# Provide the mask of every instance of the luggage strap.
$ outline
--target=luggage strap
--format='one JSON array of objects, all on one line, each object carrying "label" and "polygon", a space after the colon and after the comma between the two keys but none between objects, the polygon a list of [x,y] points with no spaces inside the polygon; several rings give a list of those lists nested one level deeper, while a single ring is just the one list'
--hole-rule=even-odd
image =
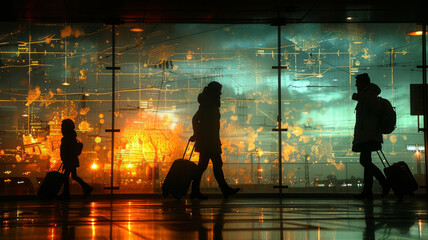
[{"label": "luggage strap", "polygon": [[[382,150],[379,150],[379,151],[376,151],[376,152],[380,159],[384,167],[384,168],[389,167],[390,167],[390,165],[387,159]],[[379,152],[380,151],[381,155],[380,156]],[[383,158],[381,157],[382,154]]]},{"label": "luggage strap", "polygon": [[[189,139],[186,146],[185,151],[184,151],[182,159],[185,159],[185,155],[187,151],[190,141],[190,139]],[[190,161],[192,155],[194,150],[194,145],[193,147],[188,160]]]},{"label": "luggage strap", "polygon": [[[58,171],[59,173],[62,167],[63,167],[63,163],[61,162],[59,169],[58,167]],[[64,168],[63,169],[64,171]]]}]

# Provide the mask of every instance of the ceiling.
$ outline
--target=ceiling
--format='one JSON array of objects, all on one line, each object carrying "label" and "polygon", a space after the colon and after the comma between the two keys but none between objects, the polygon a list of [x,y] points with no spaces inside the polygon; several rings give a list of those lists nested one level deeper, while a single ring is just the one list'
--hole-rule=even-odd
[{"label": "ceiling", "polygon": [[[427,9],[428,1],[397,1],[375,0],[369,1],[329,0],[325,1],[303,0],[261,0],[255,1],[231,0],[227,1],[223,0],[212,1],[208,0],[197,1],[193,0],[183,1],[157,0],[119,0],[115,1],[107,0],[25,0],[3,0],[0,21],[6,22],[112,22],[177,23],[244,23],[248,24],[259,23],[272,23],[272,19],[280,17],[287,23],[333,23],[356,22],[360,23],[371,22],[381,23],[400,22],[413,22],[418,23],[427,22]],[[351,21],[346,19],[352,17]]]}]

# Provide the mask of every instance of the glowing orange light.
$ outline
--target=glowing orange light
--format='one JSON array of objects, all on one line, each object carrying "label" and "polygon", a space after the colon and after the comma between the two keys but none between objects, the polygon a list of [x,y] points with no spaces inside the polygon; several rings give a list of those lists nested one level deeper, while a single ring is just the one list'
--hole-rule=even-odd
[{"label": "glowing orange light", "polygon": [[85,115],[89,112],[90,108],[88,107],[84,108],[81,108],[79,112],[80,115]]},{"label": "glowing orange light", "polygon": [[105,117],[104,116],[101,112],[98,117],[101,118]]},{"label": "glowing orange light", "polygon": [[263,169],[262,168],[258,168],[257,170],[259,173],[263,172]]},{"label": "glowing orange light", "polygon": [[87,121],[83,121],[79,124],[78,128],[83,132],[91,131],[90,125]]},{"label": "glowing orange light", "polygon": [[96,143],[100,143],[101,141],[101,137],[97,136],[97,138],[96,136],[94,140]]},{"label": "glowing orange light", "polygon": [[136,27],[132,28],[129,30],[132,32],[143,32],[144,30],[144,29]]},{"label": "glowing orange light", "polygon": [[28,106],[35,101],[40,98],[41,94],[41,91],[39,86],[37,86],[33,89],[30,89],[28,93],[28,96],[26,97],[27,101],[28,102],[24,105]]},{"label": "glowing orange light", "polygon": [[91,168],[95,170],[96,169],[98,168],[98,165],[95,163],[94,162],[91,166]]},{"label": "glowing orange light", "polygon": [[258,147],[260,148],[257,148],[257,153],[260,158],[264,153],[262,149],[263,148]]},{"label": "glowing orange light", "polygon": [[419,156],[420,158],[422,154],[421,153],[421,152],[417,151],[417,153],[416,151],[414,155],[418,158]]},{"label": "glowing orange light", "polygon": [[[406,33],[406,35],[413,36],[421,36],[423,31],[414,31]],[[425,33],[428,34],[428,32]]]}]

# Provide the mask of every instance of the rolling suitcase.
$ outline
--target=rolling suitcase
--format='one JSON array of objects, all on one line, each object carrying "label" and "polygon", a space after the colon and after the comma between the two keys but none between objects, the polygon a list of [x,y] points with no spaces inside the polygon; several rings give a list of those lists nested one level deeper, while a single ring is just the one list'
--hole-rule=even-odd
[{"label": "rolling suitcase", "polygon": [[59,171],[52,171],[47,173],[45,178],[44,178],[42,183],[38,191],[38,196],[44,199],[52,199],[56,197],[64,181],[64,175],[65,174],[60,171],[62,166],[62,163],[61,165],[58,170]]},{"label": "rolling suitcase", "polygon": [[190,142],[189,140],[183,155],[183,159],[178,159],[174,161],[166,177],[162,186],[163,196],[167,197],[170,192],[176,199],[179,199],[187,194],[190,184],[196,172],[197,166],[196,164],[190,161],[194,148],[193,147],[189,157],[189,160],[185,160],[185,155]]},{"label": "rolling suitcase", "polygon": [[381,156],[377,150],[377,153],[382,162],[384,166],[384,172],[387,179],[393,191],[398,198],[401,199],[406,195],[413,195],[416,190],[418,189],[418,185],[415,179],[408,166],[405,162],[401,161],[390,165],[385,156],[382,150],[380,150]]}]

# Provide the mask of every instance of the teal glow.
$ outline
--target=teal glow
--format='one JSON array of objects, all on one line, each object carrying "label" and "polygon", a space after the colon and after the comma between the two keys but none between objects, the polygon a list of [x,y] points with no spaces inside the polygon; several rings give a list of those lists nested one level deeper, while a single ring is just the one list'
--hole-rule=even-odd
[{"label": "teal glow", "polygon": [[[263,25],[132,24],[132,27],[141,27],[145,32],[137,33],[129,31],[130,25],[125,24],[117,27],[117,65],[121,67],[116,79],[116,128],[123,129],[145,124],[176,141],[159,160],[168,163],[181,156],[181,147],[192,134],[191,118],[198,108],[197,96],[210,81],[222,82],[221,134],[225,164],[249,164],[261,149],[264,153],[259,161],[266,165],[264,184],[275,184],[275,162],[278,156],[277,133],[271,130],[277,127],[278,105],[278,78],[276,68],[278,58],[288,69],[282,71],[282,111],[280,115],[284,125],[291,130],[283,134],[284,163],[303,164],[305,155],[310,156],[310,163],[326,164],[317,174],[322,177],[334,174],[345,176],[342,163],[356,163],[358,155],[351,152],[356,102],[350,99],[355,90],[355,75],[366,72],[382,90],[381,96],[390,100],[397,109],[397,128],[394,133],[384,138],[384,151],[390,154],[390,162],[403,161],[416,164],[416,157],[405,148],[408,144],[423,144],[423,134],[417,131],[417,116],[410,116],[409,84],[422,82],[420,69],[415,66],[421,65],[421,38],[409,36],[405,33],[416,28],[415,24],[350,24],[289,24],[281,28],[281,50],[278,55],[276,26]],[[109,136],[105,131],[111,125],[111,71],[106,69],[111,63],[111,32],[109,27],[101,24],[70,24],[68,29],[62,24],[4,24],[0,25],[1,36],[0,43],[0,128],[2,149],[15,149],[23,144],[23,134],[32,134],[48,140],[45,129],[50,128],[48,122],[53,120],[56,113],[71,114],[78,124],[87,121],[92,128],[91,132],[81,133],[90,152],[87,156],[92,159],[107,159],[107,153],[110,149]],[[249,174],[245,167],[235,171],[239,183],[252,184],[245,176]],[[117,134],[118,146],[131,146],[127,137]],[[289,165],[288,174],[294,177],[302,167]],[[98,146],[93,140],[100,135],[104,140]],[[89,154],[100,154],[98,147],[105,153],[94,158]],[[89,108],[86,115],[79,112],[85,107]],[[104,114],[103,123],[99,117],[100,112]],[[177,131],[165,133],[165,129]],[[85,102],[81,96],[87,94]],[[361,174],[352,172],[349,176]],[[62,86],[65,81],[70,86]],[[135,146],[144,145],[137,142]]]}]

